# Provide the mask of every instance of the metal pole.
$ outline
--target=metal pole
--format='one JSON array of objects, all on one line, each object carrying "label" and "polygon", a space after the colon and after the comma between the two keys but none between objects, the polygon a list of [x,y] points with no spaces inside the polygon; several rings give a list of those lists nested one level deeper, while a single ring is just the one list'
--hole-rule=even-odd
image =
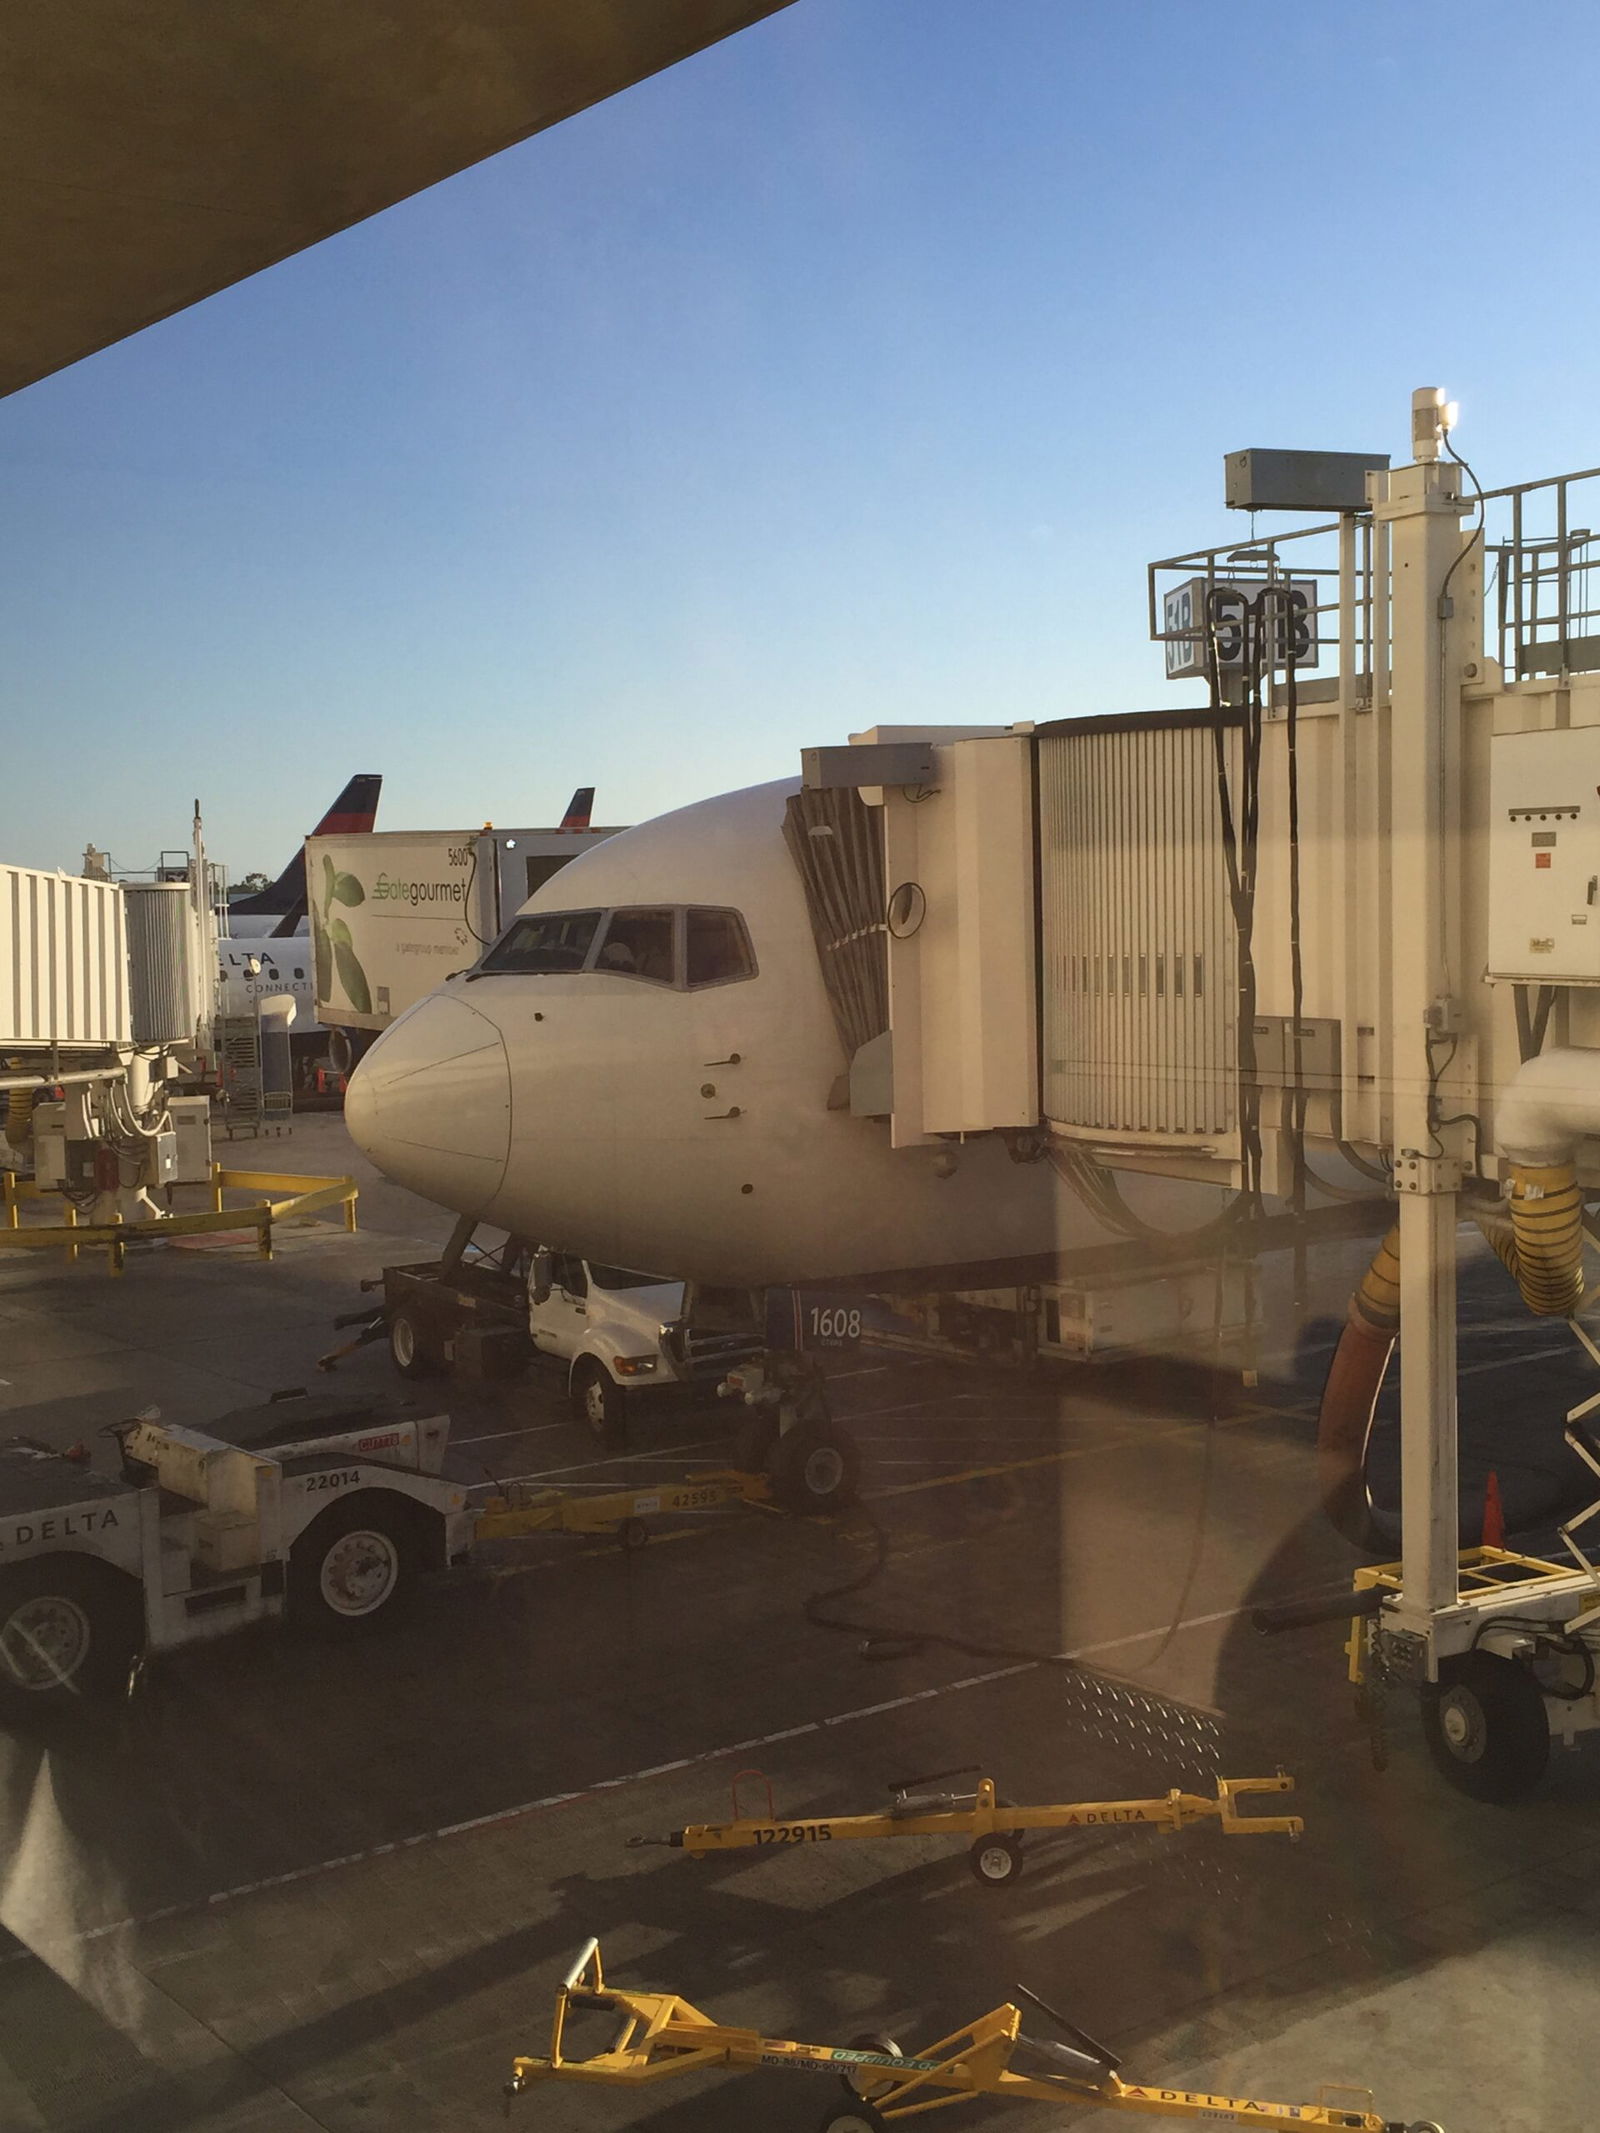
[{"label": "metal pole", "polygon": [[1392,535],[1390,793],[1393,1114],[1401,1240],[1402,1591],[1395,1614],[1412,1629],[1457,1600],[1456,1224],[1461,1165],[1436,1131],[1438,1069],[1460,1017],[1461,957],[1457,908],[1449,889],[1459,825],[1452,801],[1458,787],[1463,629],[1476,614],[1474,557],[1464,561],[1458,468],[1440,460],[1424,423],[1416,435],[1417,463],[1393,471],[1379,513]]}]

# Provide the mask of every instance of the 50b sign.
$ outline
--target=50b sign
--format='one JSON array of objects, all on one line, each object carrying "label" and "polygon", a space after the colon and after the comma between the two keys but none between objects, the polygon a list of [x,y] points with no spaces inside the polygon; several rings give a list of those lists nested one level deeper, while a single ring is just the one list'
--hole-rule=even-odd
[{"label": "50b sign", "polygon": [[1282,667],[1292,660],[1297,669],[1318,664],[1317,581],[1220,581],[1197,577],[1184,582],[1164,595],[1162,628],[1167,679],[1205,677],[1209,671],[1209,643],[1214,640],[1217,664],[1224,672],[1244,665],[1262,631],[1270,634],[1259,647],[1268,662]]}]

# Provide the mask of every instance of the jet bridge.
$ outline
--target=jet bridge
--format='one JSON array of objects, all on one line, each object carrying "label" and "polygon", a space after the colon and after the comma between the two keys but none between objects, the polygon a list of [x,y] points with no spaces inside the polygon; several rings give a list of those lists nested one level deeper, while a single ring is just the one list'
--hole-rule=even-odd
[{"label": "jet bridge", "polygon": [[[1600,1579],[1581,1552],[1568,1578],[1500,1581],[1492,1631],[1461,1592],[1455,1427],[1455,1255],[1458,1222],[1477,1220],[1535,1313],[1570,1317],[1582,1307],[1584,1198],[1600,1194],[1600,601],[1595,594],[1600,468],[1484,491],[1450,448],[1442,393],[1414,396],[1412,464],[1355,455],[1245,454],[1230,463],[1230,495],[1258,511],[1324,504],[1319,522],[1163,558],[1149,568],[1150,634],[1200,700],[1187,708],[931,738],[931,762],[898,764],[880,734],[863,735],[862,800],[882,811],[889,1067],[883,1103],[897,1147],[936,1137],[1001,1134],[1019,1159],[1048,1158],[1099,1207],[1114,1207],[1119,1170],[1212,1181],[1230,1190],[1234,1216],[1280,1201],[1298,1219],[1359,1189],[1398,1200],[1398,1225],[1356,1297],[1324,1400],[1322,1449],[1327,1505],[1363,1541],[1364,1451],[1376,1397],[1402,1324],[1403,1559],[1368,1610],[1374,1664],[1425,1686],[1437,1712],[1484,1659],[1525,1671],[1537,1648],[1514,1618],[1538,1618],[1560,1643],[1543,1700],[1566,1730],[1600,1724],[1594,1665],[1560,1640],[1589,1635]],[[1526,1697],[1457,1725],[1464,1740],[1527,1719]],[[848,750],[810,759],[809,784],[845,784]]]}]

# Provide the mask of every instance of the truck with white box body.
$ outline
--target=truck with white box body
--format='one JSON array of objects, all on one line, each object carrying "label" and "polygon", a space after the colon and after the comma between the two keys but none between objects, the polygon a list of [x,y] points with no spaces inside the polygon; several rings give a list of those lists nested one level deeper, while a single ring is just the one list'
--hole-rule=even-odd
[{"label": "truck with white box body", "polygon": [[576,856],[617,832],[615,828],[479,830],[393,831],[308,837],[305,846],[316,1019],[344,1035],[353,1059],[379,1032],[453,973],[473,964],[532,893]]}]

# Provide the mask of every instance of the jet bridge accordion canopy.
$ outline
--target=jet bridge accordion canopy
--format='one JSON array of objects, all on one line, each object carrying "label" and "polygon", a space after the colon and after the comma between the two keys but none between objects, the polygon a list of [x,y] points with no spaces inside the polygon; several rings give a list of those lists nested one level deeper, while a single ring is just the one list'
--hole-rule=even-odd
[{"label": "jet bridge accordion canopy", "polygon": [[[1218,783],[1215,721],[1202,712],[1074,720],[1041,731],[1038,739],[1040,904],[1043,971],[1043,1111],[1052,1123],[1111,1134],[1162,1133],[1211,1138],[1232,1132],[1237,1120],[1237,966]],[[1221,734],[1230,788],[1239,793],[1239,732],[1231,725]]]}]

